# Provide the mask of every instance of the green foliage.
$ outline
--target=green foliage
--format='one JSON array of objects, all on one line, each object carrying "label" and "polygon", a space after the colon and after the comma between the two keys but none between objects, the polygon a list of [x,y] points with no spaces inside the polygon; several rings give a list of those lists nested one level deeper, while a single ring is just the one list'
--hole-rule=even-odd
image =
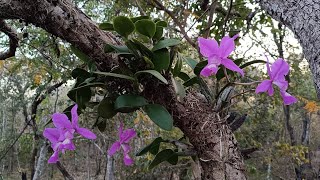
[{"label": "green foliage", "polygon": [[160,147],[160,143],[165,141],[160,137],[159,137],[155,139],[154,139],[151,143],[139,151],[136,155],[136,156],[140,156],[144,155],[149,152],[152,154],[156,155],[158,152]]},{"label": "green foliage", "polygon": [[173,120],[170,114],[163,106],[156,104],[151,104],[144,106],[144,108],[143,108],[146,113],[154,123],[158,125],[161,128],[168,131],[171,131],[173,127]]},{"label": "green foliage", "polygon": [[182,42],[181,41],[176,39],[166,39],[159,41],[157,44],[156,43],[152,49],[152,51],[155,51],[165,48],[178,45]]},{"label": "green foliage", "polygon": [[111,118],[117,114],[117,112],[114,107],[115,107],[114,103],[114,99],[109,97],[104,98],[99,104],[98,107],[98,115],[104,118],[109,118],[107,119]]},{"label": "green foliage", "polygon": [[159,72],[163,70],[167,70],[169,68],[170,62],[170,57],[168,49],[164,48],[165,49],[160,49],[156,51],[155,50],[153,56],[152,61],[154,65],[155,70],[159,71]]},{"label": "green foliage", "polygon": [[150,38],[151,38],[155,35],[156,31],[156,25],[152,20],[146,19],[142,19],[135,22],[135,24],[136,30],[137,32]]},{"label": "green foliage", "polygon": [[166,161],[173,165],[176,165],[178,161],[178,156],[173,150],[169,149],[165,149],[165,150],[160,151],[155,157],[154,159],[149,166],[149,169],[151,169],[158,165],[159,164],[165,161]]},{"label": "green foliage", "polygon": [[119,34],[125,38],[129,38],[127,37],[135,30],[135,26],[133,22],[128,18],[123,16],[119,16],[115,18],[114,17],[113,24],[114,30]]},{"label": "green foliage", "polygon": [[133,95],[120,95],[115,101],[114,106],[116,111],[125,113],[132,112],[138,109],[139,108],[144,106],[148,104],[146,99],[141,96]]}]

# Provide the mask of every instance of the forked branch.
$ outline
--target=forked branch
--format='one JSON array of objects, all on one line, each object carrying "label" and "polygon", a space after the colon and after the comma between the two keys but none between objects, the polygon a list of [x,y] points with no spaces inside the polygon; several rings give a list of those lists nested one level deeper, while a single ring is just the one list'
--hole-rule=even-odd
[{"label": "forked branch", "polygon": [[3,19],[0,19],[0,31],[6,34],[9,38],[9,49],[6,51],[2,53],[0,53],[0,60],[4,60],[11,57],[15,56],[15,53],[18,46],[19,40],[19,39],[15,30],[10,27]]}]

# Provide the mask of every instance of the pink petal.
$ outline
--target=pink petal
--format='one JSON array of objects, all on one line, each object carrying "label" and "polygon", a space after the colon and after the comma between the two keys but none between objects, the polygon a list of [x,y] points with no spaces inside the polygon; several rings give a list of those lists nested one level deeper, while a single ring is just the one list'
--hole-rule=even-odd
[{"label": "pink petal", "polygon": [[216,40],[212,39],[207,39],[200,37],[198,39],[199,49],[200,47],[200,52],[204,57],[208,57],[214,54],[217,54],[218,52],[218,44]]},{"label": "pink petal", "polygon": [[281,91],[286,91],[288,87],[288,82],[286,81],[284,75],[283,78],[280,80],[276,80],[278,81],[274,80],[273,83],[274,84],[279,87]]},{"label": "pink petal", "polygon": [[201,70],[200,74],[205,77],[208,77],[212,75],[212,74],[216,74],[218,70],[218,68],[215,64],[211,64],[206,66]]},{"label": "pink petal", "polygon": [[215,55],[211,55],[213,56],[209,56],[208,59],[208,65],[212,64],[216,64],[214,65],[219,66],[221,63],[221,58]]},{"label": "pink petal", "polygon": [[72,125],[74,128],[78,128],[79,127],[78,122],[78,113],[77,112],[78,106],[76,103],[72,109],[71,108],[72,121]]},{"label": "pink petal", "polygon": [[282,59],[278,59],[272,64],[271,68],[271,72],[273,80],[276,80],[281,79],[289,73],[289,66],[287,62]]},{"label": "pink petal", "polygon": [[77,128],[76,131],[78,133],[84,137],[88,139],[96,139],[96,135],[88,129],[84,128]]},{"label": "pink petal", "polygon": [[134,129],[128,129],[124,131],[123,132],[120,137],[120,141],[121,143],[125,142],[123,143],[128,143],[130,140],[136,136],[136,133]]},{"label": "pink petal", "polygon": [[272,80],[265,80],[261,82],[257,87],[255,91],[255,93],[259,94],[258,93],[269,91],[268,92],[270,97],[271,95],[272,97],[273,93]]},{"label": "pink petal", "polygon": [[231,71],[235,71],[239,73],[243,76],[244,76],[244,74],[243,70],[238,67],[232,60],[226,58],[222,60],[221,63],[222,64],[228,69],[233,70]]},{"label": "pink petal", "polygon": [[126,166],[129,166],[133,164],[134,162],[127,153],[124,153],[124,159],[123,159]]},{"label": "pink petal", "polygon": [[76,148],[71,139],[65,139],[62,143],[61,149],[62,147],[62,149],[75,150]]},{"label": "pink petal", "polygon": [[65,128],[70,129],[72,128],[71,123],[68,119],[68,117],[64,114],[58,113],[54,113],[52,116],[53,124],[54,122],[55,127],[62,129]]},{"label": "pink petal", "polygon": [[238,34],[236,35],[231,38],[228,36],[223,37],[220,43],[219,52],[220,50],[220,57],[227,58],[235,48],[235,45],[234,40],[239,36]]},{"label": "pink petal", "polygon": [[131,149],[131,147],[127,144],[121,144],[122,150],[123,148],[124,153],[128,153]]},{"label": "pink petal", "polygon": [[285,91],[280,91],[280,93],[283,99],[284,104],[286,105],[290,105],[297,102],[298,100],[296,98]]},{"label": "pink petal", "polygon": [[48,163],[57,163],[58,160],[59,162],[59,152],[58,151],[54,151],[53,155],[49,158]]},{"label": "pink petal", "polygon": [[121,146],[120,142],[116,141],[116,142],[112,144],[112,145],[108,151],[108,155],[111,156],[119,150]]},{"label": "pink petal", "polygon": [[43,136],[47,138],[51,143],[53,143],[57,142],[60,134],[60,130],[56,128],[45,128],[45,130],[43,132]]}]

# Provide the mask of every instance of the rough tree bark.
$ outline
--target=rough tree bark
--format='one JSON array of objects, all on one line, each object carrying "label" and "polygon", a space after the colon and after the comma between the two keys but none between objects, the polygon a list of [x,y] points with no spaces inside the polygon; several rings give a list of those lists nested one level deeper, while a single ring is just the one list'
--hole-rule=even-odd
[{"label": "rough tree bark", "polygon": [[320,98],[320,28],[319,24],[320,14],[320,1],[316,0],[257,0],[261,7],[273,18],[279,21],[284,24],[291,29],[302,46],[305,57],[309,63],[317,93],[318,98]]},{"label": "rough tree bark", "polygon": [[[226,118],[213,111],[214,108],[206,102],[202,102],[196,93],[189,93],[184,102],[177,101],[177,98],[171,82],[167,86],[154,79],[149,79],[143,83],[149,84],[145,88],[143,94],[149,101],[164,105],[173,116],[175,125],[179,127],[190,140],[198,154],[202,168],[201,179],[246,179],[245,175],[244,166],[240,153],[237,147],[237,143],[227,123]],[[68,0],[0,0],[0,19],[20,19],[26,22],[31,23],[46,30],[48,32],[70,43],[88,55],[96,64],[99,69],[103,71],[110,71],[113,67],[118,65],[118,59],[115,55],[107,54],[103,51],[105,43],[121,44],[113,34],[100,30],[94,22],[84,14]],[[166,78],[170,81],[170,76]],[[157,94],[156,98],[153,94]]]}]

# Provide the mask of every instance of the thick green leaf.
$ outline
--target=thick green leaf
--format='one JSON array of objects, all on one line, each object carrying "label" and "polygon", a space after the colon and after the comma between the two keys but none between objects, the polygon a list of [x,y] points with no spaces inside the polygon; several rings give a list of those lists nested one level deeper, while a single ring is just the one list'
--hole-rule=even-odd
[{"label": "thick green leaf", "polygon": [[162,38],[163,34],[163,27],[159,26],[156,26],[156,31],[153,37],[153,39],[157,40],[158,41]]},{"label": "thick green leaf", "polygon": [[137,156],[141,156],[147,153],[148,152],[152,153],[153,154],[157,154],[160,146],[160,143],[164,141],[161,137],[158,137],[155,139],[148,145],[139,151],[136,155]]},{"label": "thick green leaf", "polygon": [[68,95],[69,98],[78,104],[79,107],[83,109],[85,108],[85,104],[90,101],[91,97],[91,91],[90,87],[85,87],[80,89],[74,90],[70,90],[67,95]]},{"label": "thick green leaf", "polygon": [[103,23],[99,24],[99,28],[103,30],[109,31],[113,31],[114,29],[113,24],[111,23],[106,22],[108,23]]},{"label": "thick green leaf", "polygon": [[171,131],[173,127],[173,120],[169,112],[162,106],[158,104],[149,104],[145,106],[143,108],[146,113],[153,122],[161,128],[168,131]]},{"label": "thick green leaf", "polygon": [[138,47],[133,41],[129,40],[125,42],[126,46],[128,47],[130,52],[136,56],[137,58],[140,57],[141,54],[140,53],[138,50],[139,45]]},{"label": "thick green leaf", "polygon": [[184,58],[187,64],[193,69],[195,68],[198,63],[197,61],[189,57],[185,57],[187,58]]},{"label": "thick green leaf", "polygon": [[154,54],[152,58],[152,61],[155,67],[155,71],[156,70],[160,72],[162,70],[167,70],[169,68],[170,64],[170,54],[168,50],[169,49],[163,48],[165,49],[160,49],[156,51],[154,51]]},{"label": "thick green leaf", "polygon": [[113,26],[115,31],[122,36],[126,38],[135,30],[135,26],[133,22],[128,18],[123,16],[119,16],[115,18],[114,18],[113,22]]},{"label": "thick green leaf", "polygon": [[195,67],[194,70],[194,74],[198,76],[199,76],[201,71],[208,63],[208,61],[203,61],[199,62]]},{"label": "thick green leaf", "polygon": [[115,52],[119,54],[131,54],[131,52],[130,52],[128,47],[126,46],[115,46],[110,44],[106,44],[105,48],[104,49],[105,52],[108,53]]},{"label": "thick green leaf", "polygon": [[182,59],[178,57],[177,60],[177,61],[173,70],[173,72],[172,72],[174,77],[178,76],[180,74],[182,67]]},{"label": "thick green leaf", "polygon": [[157,154],[154,159],[151,163],[148,168],[150,169],[148,170],[150,170],[159,164],[163,162],[168,160],[169,159],[176,154],[175,153],[175,152],[170,149],[166,149],[162,151]]},{"label": "thick green leaf", "polygon": [[150,17],[148,16],[140,16],[136,17],[130,18],[133,23],[134,23],[139,20],[146,19],[150,19]]},{"label": "thick green leaf", "polygon": [[134,111],[135,110],[143,106],[148,105],[147,101],[144,97],[135,95],[121,95],[115,100],[114,107],[116,111],[125,113]]},{"label": "thick green leaf", "polygon": [[144,71],[139,71],[135,73],[135,75],[136,77],[141,74],[146,73],[150,74],[154,76],[164,83],[167,84],[168,84],[168,81],[158,72],[154,70],[142,70]]},{"label": "thick green leaf", "polygon": [[153,56],[153,52],[147,47],[142,43],[139,41],[135,39],[133,39],[133,41],[138,48],[139,50],[142,54],[147,56],[151,58]]},{"label": "thick green leaf", "polygon": [[129,80],[133,81],[137,80],[135,78],[125,75],[113,73],[105,72],[94,71],[96,72],[93,72],[93,73],[102,75],[107,76],[115,77]]},{"label": "thick green leaf", "polygon": [[252,60],[254,61],[250,61],[240,66],[241,70],[242,69],[253,64],[260,63],[266,63],[266,61],[260,60]]},{"label": "thick green leaf", "polygon": [[183,72],[180,72],[178,76],[180,78],[184,81],[188,81],[190,79],[189,75]]},{"label": "thick green leaf", "polygon": [[178,162],[178,155],[175,153],[171,155],[166,161],[168,162],[172,165],[176,165]]},{"label": "thick green leaf", "polygon": [[88,56],[84,53],[75,47],[76,46],[71,45],[70,47],[72,52],[81,60],[85,63],[90,64],[88,63],[92,62]]},{"label": "thick green leaf", "polygon": [[181,41],[176,39],[165,39],[160,41],[153,47],[152,51],[156,51],[167,47],[174,46],[175,46],[181,43]]},{"label": "thick green leaf", "polygon": [[73,88],[73,90],[76,90],[87,87],[100,87],[105,85],[106,84],[100,82],[88,83],[84,83],[86,82],[82,83],[78,86]]},{"label": "thick green leaf", "polygon": [[114,102],[113,100],[115,99],[108,97],[105,98],[99,103],[98,108],[98,115],[104,118],[112,118],[115,114],[116,116],[117,112],[114,108]]},{"label": "thick green leaf", "polygon": [[156,26],[165,27],[169,26],[167,25],[169,24],[165,21],[157,21],[156,24]]},{"label": "thick green leaf", "polygon": [[199,83],[198,77],[194,77],[186,81],[183,85],[187,87],[191,86],[195,84]]},{"label": "thick green leaf", "polygon": [[156,24],[152,21],[148,19],[141,19],[143,20],[139,20],[135,22],[136,31],[139,33],[148,37],[151,38],[153,37],[156,31]]},{"label": "thick green leaf", "polygon": [[81,77],[82,79],[86,79],[91,77],[91,74],[85,70],[80,68],[75,68],[72,72],[71,74],[74,79],[78,79],[76,78]]}]

